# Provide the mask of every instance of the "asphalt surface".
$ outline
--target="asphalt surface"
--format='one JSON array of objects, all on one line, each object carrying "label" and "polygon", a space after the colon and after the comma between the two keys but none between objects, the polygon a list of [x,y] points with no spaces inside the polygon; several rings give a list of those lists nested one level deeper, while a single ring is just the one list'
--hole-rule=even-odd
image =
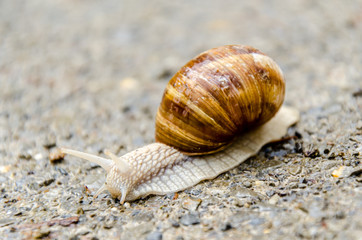
[{"label": "asphalt surface", "polygon": [[[360,71],[362,66],[362,1],[227,1],[85,1],[81,0],[27,1],[0,1],[0,235],[5,239],[306,239],[362,239],[362,190],[361,186],[362,130],[362,79]],[[66,147],[102,155],[106,148],[119,155],[154,141],[154,120],[158,105],[167,82],[178,69],[197,54],[210,48],[228,44],[242,44],[254,46],[266,53],[279,63],[287,79],[285,104],[300,109],[301,121],[289,130],[287,139],[264,147],[255,157],[213,180],[203,182],[187,190],[165,196],[152,196],[122,205],[106,192],[94,200],[93,193],[105,180],[105,171],[93,164],[69,156],[62,160],[57,152],[58,147]]]}]

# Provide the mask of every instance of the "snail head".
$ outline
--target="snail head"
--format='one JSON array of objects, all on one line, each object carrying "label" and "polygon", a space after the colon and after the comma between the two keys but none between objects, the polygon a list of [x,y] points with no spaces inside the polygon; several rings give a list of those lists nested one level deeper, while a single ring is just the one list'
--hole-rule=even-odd
[{"label": "snail head", "polygon": [[107,190],[111,193],[112,197],[118,198],[122,205],[126,198],[130,185],[128,180],[131,174],[131,167],[122,157],[118,157],[106,149],[104,153],[111,159],[101,157],[94,155],[74,150],[63,148],[61,148],[61,152],[84,159],[97,164],[101,166],[107,173],[106,183],[103,184],[99,190],[95,193],[94,197],[97,198],[99,194],[106,190]]}]

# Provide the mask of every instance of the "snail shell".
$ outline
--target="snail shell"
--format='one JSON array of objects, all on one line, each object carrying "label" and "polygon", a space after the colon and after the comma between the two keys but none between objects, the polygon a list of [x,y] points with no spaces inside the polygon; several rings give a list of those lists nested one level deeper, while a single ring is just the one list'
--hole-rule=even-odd
[{"label": "snail shell", "polygon": [[104,190],[108,190],[113,197],[120,199],[121,203],[132,200],[152,194],[165,194],[182,190],[190,187],[206,179],[211,179],[236,166],[258,152],[262,146],[271,141],[279,139],[286,133],[289,126],[297,122],[299,118],[298,110],[286,107],[280,108],[284,99],[285,83],[281,70],[273,60],[258,50],[251,47],[238,45],[230,45],[212,49],[201,54],[182,67],[169,82],[164,93],[156,118],[156,143],[150,144],[119,157],[105,151],[109,159],[69,149],[61,148],[62,152],[85,159],[98,164],[107,171],[106,183],[96,192],[95,197]]},{"label": "snail shell", "polygon": [[278,66],[272,59],[253,47],[237,45],[228,45],[209,50],[201,54],[190,61],[175,74],[166,87],[161,103],[156,116],[156,141],[173,147],[188,155],[196,155],[213,153],[222,149],[232,142],[235,137],[246,130],[264,123],[273,117],[279,109],[284,99],[285,89],[285,83],[282,72]]}]

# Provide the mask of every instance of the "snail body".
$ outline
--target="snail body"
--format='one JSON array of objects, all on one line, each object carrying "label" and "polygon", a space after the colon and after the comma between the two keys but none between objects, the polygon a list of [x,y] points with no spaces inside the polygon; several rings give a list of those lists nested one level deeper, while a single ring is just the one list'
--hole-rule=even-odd
[{"label": "snail body", "polygon": [[156,130],[155,137],[157,142],[138,149],[119,157],[105,151],[111,159],[104,158],[68,149],[62,149],[62,152],[94,162],[101,166],[108,172],[106,182],[98,191],[95,196],[104,190],[108,190],[113,197],[120,199],[121,203],[152,194],[163,194],[180,191],[192,186],[205,179],[211,179],[236,166],[257,152],[265,143],[281,138],[286,132],[288,127],[298,120],[298,112],[293,109],[284,107],[278,112],[284,100],[285,84],[282,72],[276,63],[269,57],[252,47],[237,45],[228,45],[206,51],[193,59],[180,69],[170,81],[166,88],[156,116]]}]

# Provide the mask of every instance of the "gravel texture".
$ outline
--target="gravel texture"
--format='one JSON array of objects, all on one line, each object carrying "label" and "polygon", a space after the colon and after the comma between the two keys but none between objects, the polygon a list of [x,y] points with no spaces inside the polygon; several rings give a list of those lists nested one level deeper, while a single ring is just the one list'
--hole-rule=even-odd
[{"label": "gravel texture", "polygon": [[[362,76],[362,1],[314,1],[310,0],[288,1],[189,1],[41,0],[27,1],[14,0],[0,2],[0,236],[5,239],[246,239],[362,239],[362,183]],[[287,79],[286,103],[301,110],[301,121],[289,131],[287,140],[266,146],[257,155],[233,170],[181,192],[164,196],[154,196],[121,205],[106,192],[94,199],[92,193],[104,182],[105,172],[96,165],[71,157],[63,158],[58,148],[63,146],[100,155],[107,149],[119,155],[154,141],[154,117],[165,86],[168,80],[183,64],[202,51],[225,44],[246,44],[256,47],[274,58],[281,65]]]}]

